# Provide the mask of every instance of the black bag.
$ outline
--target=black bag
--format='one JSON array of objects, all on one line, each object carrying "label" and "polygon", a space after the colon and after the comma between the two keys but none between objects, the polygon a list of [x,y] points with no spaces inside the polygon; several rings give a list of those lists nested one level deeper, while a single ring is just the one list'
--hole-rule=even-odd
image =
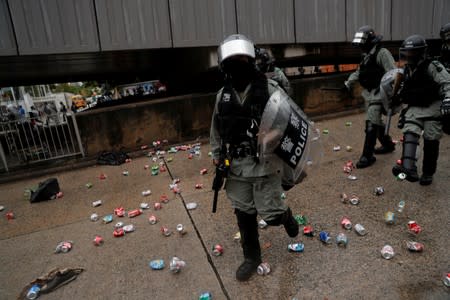
[{"label": "black bag", "polygon": [[41,182],[36,190],[31,192],[30,202],[33,203],[37,202],[44,201],[56,198],[56,194],[61,191],[58,182],[56,178],[50,178],[42,182]]},{"label": "black bag", "polygon": [[101,153],[100,154],[97,159],[97,163],[101,165],[120,165],[124,163],[129,157],[126,153],[122,151],[114,152],[109,152],[105,151]]}]

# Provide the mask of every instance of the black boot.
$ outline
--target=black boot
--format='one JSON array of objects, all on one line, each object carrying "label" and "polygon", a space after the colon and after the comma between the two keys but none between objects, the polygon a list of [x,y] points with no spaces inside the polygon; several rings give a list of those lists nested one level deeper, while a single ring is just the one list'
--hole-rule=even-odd
[{"label": "black boot", "polygon": [[282,224],[283,224],[288,235],[293,238],[297,236],[299,232],[299,226],[297,222],[293,216],[291,210],[288,206],[288,209],[283,213],[277,216],[277,217],[272,220],[266,221],[267,224],[273,226],[278,226]]},{"label": "black boot", "polygon": [[236,272],[236,279],[239,281],[246,281],[256,272],[257,268],[261,262],[261,251],[259,241],[259,237],[257,219],[257,214],[248,214],[243,212],[236,209],[235,211],[241,236],[241,243],[243,250],[244,258],[244,262],[241,264]]},{"label": "black boot", "polygon": [[395,149],[395,145],[392,140],[392,139],[389,135],[385,135],[385,126],[377,126],[377,135],[379,142],[380,140],[381,146],[379,147],[374,149],[374,153],[377,154],[384,154],[393,152]]},{"label": "black boot", "polygon": [[432,182],[434,174],[436,170],[439,153],[439,140],[424,140],[423,153],[423,163],[422,170],[423,174],[420,178],[420,185],[430,185]]},{"label": "black boot", "polygon": [[374,151],[375,143],[376,145],[377,132],[375,127],[370,121],[366,121],[366,131],[365,129],[366,134],[365,136],[364,147],[362,155],[356,165],[357,168],[365,168],[371,166],[374,162],[375,164],[376,159],[373,155]]},{"label": "black boot", "polygon": [[401,173],[404,173],[406,176],[406,180],[412,182],[416,182],[420,179],[417,172],[416,161],[417,161],[416,156],[416,151],[419,144],[419,139],[420,137],[416,134],[410,132],[406,132],[404,136],[402,155],[402,165],[397,165],[393,167],[392,171],[395,176],[397,176]]}]

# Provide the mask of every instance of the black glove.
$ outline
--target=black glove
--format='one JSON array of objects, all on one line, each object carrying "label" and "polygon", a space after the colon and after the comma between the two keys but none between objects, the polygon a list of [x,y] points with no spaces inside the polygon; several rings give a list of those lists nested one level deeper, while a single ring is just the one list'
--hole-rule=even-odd
[{"label": "black glove", "polygon": [[442,102],[440,109],[442,115],[450,115],[450,98],[445,98]]}]

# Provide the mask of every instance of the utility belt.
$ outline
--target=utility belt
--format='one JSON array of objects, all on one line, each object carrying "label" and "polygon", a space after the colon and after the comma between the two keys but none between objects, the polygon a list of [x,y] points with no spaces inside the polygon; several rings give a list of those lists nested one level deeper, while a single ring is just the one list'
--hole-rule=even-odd
[{"label": "utility belt", "polygon": [[256,159],[257,154],[256,147],[253,147],[247,144],[241,144],[237,146],[231,146],[230,149],[230,154],[232,158],[236,158],[255,157]]}]

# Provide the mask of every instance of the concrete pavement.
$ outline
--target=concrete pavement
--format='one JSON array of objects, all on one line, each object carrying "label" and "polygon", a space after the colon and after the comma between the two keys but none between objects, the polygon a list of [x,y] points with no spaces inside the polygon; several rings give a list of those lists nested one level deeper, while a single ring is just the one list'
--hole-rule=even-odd
[{"label": "concrete pavement", "polygon": [[[6,206],[0,217],[0,299],[15,299],[26,284],[56,267],[81,267],[86,270],[73,282],[47,295],[43,295],[41,299],[197,299],[202,292],[210,292],[217,299],[449,299],[450,291],[442,282],[442,276],[450,270],[449,245],[450,211],[449,206],[450,188],[449,137],[445,135],[441,142],[438,170],[431,186],[423,187],[418,184],[397,181],[391,174],[391,168],[402,152],[399,144],[395,153],[377,156],[377,162],[370,168],[353,171],[358,180],[350,181],[342,171],[345,161],[359,159],[363,144],[364,114],[356,114],[315,123],[320,130],[328,129],[329,134],[322,135],[324,152],[323,158],[318,168],[310,170],[304,182],[288,192],[286,201],[295,214],[304,214],[315,230],[328,230],[334,239],[339,232],[345,232],[350,240],[346,248],[323,244],[315,237],[300,236],[290,239],[281,226],[259,230],[263,259],[271,265],[272,273],[264,277],[255,275],[250,281],[243,283],[235,281],[235,271],[243,259],[239,243],[232,239],[238,230],[233,212],[223,191],[220,195],[217,214],[211,214],[212,192],[210,188],[214,173],[208,155],[209,145],[202,145],[201,155],[188,160],[188,153],[183,151],[165,156],[174,158],[168,165],[172,176],[180,179],[181,194],[176,196],[168,189],[172,180],[168,171],[153,177],[143,166],[155,163],[147,156],[140,157],[120,166],[95,166],[1,184],[0,205]],[[23,199],[23,189],[50,177],[57,177],[65,197],[45,202],[31,204]],[[114,218],[113,223],[91,222],[89,218],[94,211],[101,216],[112,213],[115,207],[123,206],[126,210],[138,208],[141,202],[148,202],[152,206],[163,193],[169,195],[170,201],[160,210],[146,209],[143,215],[133,218]],[[346,231],[340,227],[341,216],[348,216],[354,224],[362,223],[369,233],[361,238],[353,231]],[[405,211],[398,215],[395,225],[386,225],[383,216],[386,211],[393,210],[401,199],[406,201]],[[135,225],[136,231],[119,238],[113,237],[113,226],[118,221]],[[171,274],[168,266],[171,256],[177,256],[186,261],[186,266],[179,274]],[[65,254],[53,254],[56,245],[63,240],[74,240],[73,250]],[[415,240],[425,244],[424,253],[410,253],[405,246],[405,240]],[[362,201],[356,206],[340,203],[341,192],[349,194],[356,193]],[[409,220],[416,220],[424,229],[418,237],[409,235],[406,225]],[[392,260],[384,260],[379,253],[385,243],[392,245],[396,253]],[[306,245],[304,253],[289,253],[286,244],[300,241]],[[150,259],[165,259],[166,269],[155,271],[149,268]],[[217,242],[224,247],[224,255],[215,257],[210,250]],[[96,234],[102,235],[106,242],[98,248],[93,245],[92,240]],[[181,237],[174,231],[178,222],[186,226],[187,234]],[[383,186],[386,194],[376,197],[372,192],[376,186]],[[167,226],[174,232],[168,237],[162,236],[160,226]],[[160,221],[154,225],[148,223],[149,214],[155,214]],[[188,211],[184,205],[190,202],[198,203],[197,209]],[[17,217],[9,222],[4,215],[12,210]],[[92,202],[99,199],[104,202],[100,207],[92,208]],[[394,127],[392,132],[395,139],[400,139],[401,133]],[[148,189],[152,190],[151,196],[143,197],[141,192]],[[201,168],[208,168],[208,174],[200,175]],[[341,145],[342,151],[333,151],[333,146]],[[203,184],[204,189],[194,189],[197,183]],[[352,152],[344,151],[347,144],[353,148]],[[101,173],[108,175],[105,180],[98,179]],[[122,175],[123,170],[129,170],[129,176]],[[84,185],[89,182],[94,186],[89,189]]]}]

